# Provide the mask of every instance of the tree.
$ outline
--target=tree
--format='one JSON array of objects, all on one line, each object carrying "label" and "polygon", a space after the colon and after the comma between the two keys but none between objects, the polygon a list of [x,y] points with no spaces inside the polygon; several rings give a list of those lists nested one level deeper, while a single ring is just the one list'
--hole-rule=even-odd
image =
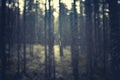
[{"label": "tree", "polygon": [[60,52],[60,53],[61,58],[64,54],[63,51],[63,30],[62,19],[63,11],[62,13],[63,7],[62,8],[63,4],[62,5],[61,0],[59,0],[59,35],[60,41],[59,39]]},{"label": "tree", "polygon": [[93,59],[92,61],[93,57],[92,59],[93,55],[93,44],[92,46],[93,42],[93,38],[92,40],[93,36],[92,38],[93,30],[92,25],[93,27],[92,18],[93,20],[92,11],[92,7],[93,9],[91,0],[87,0],[86,2],[85,0],[85,6],[86,20],[86,31],[87,43],[87,47],[88,45],[87,50],[87,73],[88,77],[87,75],[88,79],[93,80]]},{"label": "tree", "polygon": [[5,25],[6,21],[6,19],[5,18],[7,17],[5,17],[6,11],[6,7],[5,3],[6,5],[6,0],[1,0],[1,16],[2,14],[1,19],[1,23],[0,36],[1,39],[0,44],[0,49],[1,63],[1,68],[2,68],[1,72],[2,76],[2,80],[6,80],[6,66],[7,66],[6,62],[7,62],[6,58],[5,45],[6,44],[5,41],[5,31],[6,23]]},{"label": "tree", "polygon": [[109,0],[108,0],[109,6],[110,13],[109,11],[110,19],[110,39],[111,47],[110,45],[111,49],[111,52],[110,50],[111,54],[111,64],[112,76],[112,80],[119,79],[120,79],[120,75],[119,77],[120,71],[120,64],[119,66],[120,62],[120,50],[119,52],[120,48],[119,46],[120,46],[119,42],[120,44],[119,40],[120,42],[119,36],[120,30],[119,25],[120,27],[119,21],[120,21],[118,16],[120,16],[119,13],[119,7],[118,0],[113,0],[115,1]]},{"label": "tree", "polygon": [[48,13],[48,26],[49,24],[48,29],[48,79],[51,80],[55,80],[55,63],[54,50],[53,46],[54,48],[54,27],[52,22],[53,20],[52,16],[53,16],[52,12],[53,14],[52,10],[51,3],[52,5],[51,0],[49,0],[48,3],[49,8]]},{"label": "tree", "polygon": [[73,72],[74,80],[79,80],[79,45],[78,41],[79,43],[78,36],[78,26],[77,15],[76,4],[76,0],[74,0],[73,5],[73,13],[71,13],[71,54],[72,64]]},{"label": "tree", "polygon": [[25,74],[26,72],[26,0],[24,0],[24,6],[23,19],[23,25],[24,23],[23,27],[24,25],[23,32],[23,47],[24,53],[23,54],[24,58],[23,71]]}]

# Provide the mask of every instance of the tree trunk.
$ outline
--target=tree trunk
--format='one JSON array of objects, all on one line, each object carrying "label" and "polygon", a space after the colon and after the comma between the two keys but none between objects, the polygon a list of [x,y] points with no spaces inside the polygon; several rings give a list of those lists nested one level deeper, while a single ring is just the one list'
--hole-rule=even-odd
[{"label": "tree trunk", "polygon": [[120,34],[119,36],[120,32],[120,29],[119,20],[120,22],[119,18],[120,14],[119,16],[119,7],[118,0],[108,0],[109,6],[110,13],[109,11],[110,19],[110,33],[111,47],[111,64],[112,76],[112,80],[119,80],[120,78],[119,73],[120,75],[120,64],[119,66],[120,62]]},{"label": "tree trunk", "polygon": [[[71,44],[71,54],[72,64],[73,72],[74,80],[79,80],[79,43],[78,39],[79,41],[78,36],[78,22],[77,24],[78,21],[77,16],[78,18],[77,14],[76,5],[76,0],[74,0],[73,7],[73,13],[71,14],[71,18],[72,22],[70,23],[72,23],[71,28],[71,41],[72,39]],[[73,20],[72,21],[72,19],[73,19]]]},{"label": "tree trunk", "polygon": [[1,63],[1,68],[2,68],[1,72],[2,76],[2,80],[6,80],[6,76],[7,78],[6,73],[6,69],[7,63],[6,65],[7,61],[6,58],[5,45],[6,45],[5,38],[5,34],[6,20],[6,0],[1,0],[2,4],[1,2],[1,16],[2,14],[1,18],[1,22],[0,33],[0,39],[1,37],[0,41],[1,39],[0,44],[0,49]]}]

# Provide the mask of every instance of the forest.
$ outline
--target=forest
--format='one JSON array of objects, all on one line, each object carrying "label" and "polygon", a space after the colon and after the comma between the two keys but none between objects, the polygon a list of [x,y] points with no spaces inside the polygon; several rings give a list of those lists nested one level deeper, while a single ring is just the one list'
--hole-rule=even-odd
[{"label": "forest", "polygon": [[0,0],[0,80],[120,80],[120,0]]}]

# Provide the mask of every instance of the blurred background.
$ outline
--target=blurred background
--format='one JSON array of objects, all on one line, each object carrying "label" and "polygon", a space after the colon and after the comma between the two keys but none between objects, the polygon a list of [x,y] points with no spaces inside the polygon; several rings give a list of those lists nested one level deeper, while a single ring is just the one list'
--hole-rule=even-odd
[{"label": "blurred background", "polygon": [[0,80],[120,80],[120,0],[0,0]]}]

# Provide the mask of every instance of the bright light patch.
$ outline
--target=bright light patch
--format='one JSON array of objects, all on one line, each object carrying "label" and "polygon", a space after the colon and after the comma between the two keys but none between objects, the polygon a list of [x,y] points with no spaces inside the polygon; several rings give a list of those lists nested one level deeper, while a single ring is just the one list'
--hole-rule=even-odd
[{"label": "bright light patch", "polygon": [[[51,2],[53,6],[53,7],[55,10],[55,12],[53,13],[55,17],[58,17],[59,13],[59,0],[52,0],[52,2]],[[72,4],[73,0],[61,0],[61,2],[63,2],[69,10],[72,8]],[[23,12],[24,6],[24,0],[19,0],[20,14],[24,13]],[[37,1],[40,1],[40,8],[44,10],[45,8],[45,0],[39,0]],[[77,10],[78,14],[80,10],[79,9],[79,5],[80,5],[78,0],[77,4],[77,8],[76,6]],[[48,2],[47,4],[47,10],[48,8]],[[49,0],[46,0],[47,1]]]},{"label": "bright light patch", "polygon": [[118,0],[118,4],[120,4],[120,0]]},{"label": "bright light patch", "polygon": [[24,13],[23,12],[24,6],[24,1],[23,0],[19,0],[19,2],[20,14]]},{"label": "bright light patch", "polygon": [[62,0],[63,4],[64,2],[65,4],[69,10],[72,8],[72,2],[74,1],[70,0]]}]

